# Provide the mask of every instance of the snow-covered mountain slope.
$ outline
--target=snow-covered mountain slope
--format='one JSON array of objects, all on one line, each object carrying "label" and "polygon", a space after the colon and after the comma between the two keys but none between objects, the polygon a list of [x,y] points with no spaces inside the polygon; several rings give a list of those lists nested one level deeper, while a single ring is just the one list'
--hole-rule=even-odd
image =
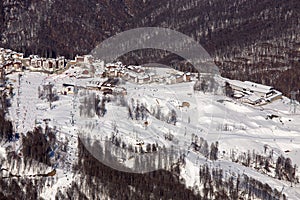
[{"label": "snow-covered mountain slope", "polygon": [[[300,199],[300,189],[296,179],[300,175],[297,167],[293,176],[287,175],[286,166],[290,157],[292,167],[300,164],[300,114],[290,114],[289,99],[285,97],[268,104],[260,106],[254,106],[225,96],[222,91],[224,83],[227,79],[218,76],[214,77],[220,87],[213,93],[205,93],[193,90],[195,81],[172,84],[161,83],[139,84],[121,81],[117,87],[126,89],[126,94],[118,95],[114,93],[103,95],[103,90],[88,88],[89,82],[97,80],[101,83],[107,83],[107,78],[90,78],[80,79],[73,76],[79,68],[71,68],[62,74],[48,75],[42,73],[27,71],[8,75],[9,81],[14,86],[8,117],[13,123],[15,132],[21,135],[21,139],[8,142],[2,145],[1,149],[11,146],[10,152],[16,152],[23,159],[24,139],[28,131],[32,131],[37,126],[42,126],[45,130],[46,140],[50,142],[50,135],[46,131],[49,126],[55,134],[56,139],[46,156],[50,157],[51,166],[45,167],[42,173],[47,173],[52,170],[56,170],[54,183],[39,195],[46,199],[54,199],[55,195],[50,196],[58,190],[67,190],[74,181],[78,180],[79,176],[73,171],[78,162],[78,138],[96,159],[117,170],[140,172],[146,172],[158,169],[171,169],[172,165],[183,158],[184,164],[180,165],[180,175],[185,181],[187,187],[198,186],[201,196],[203,187],[200,179],[199,168],[206,164],[213,168],[223,168],[224,179],[246,175],[270,186],[285,194],[290,199]],[[43,86],[53,84],[52,94],[58,98],[50,103],[47,99],[47,89]],[[282,165],[277,159],[281,156],[285,157],[281,175],[277,170]],[[35,172],[26,171],[26,167],[21,172],[13,171],[14,174],[20,173],[21,177]],[[212,144],[217,146],[217,158],[212,157]],[[107,160],[107,151],[111,154]],[[289,182],[287,177],[294,177]],[[70,85],[77,89],[69,89]],[[99,145],[97,150],[94,144]],[[1,154],[6,159],[6,154]]]}]

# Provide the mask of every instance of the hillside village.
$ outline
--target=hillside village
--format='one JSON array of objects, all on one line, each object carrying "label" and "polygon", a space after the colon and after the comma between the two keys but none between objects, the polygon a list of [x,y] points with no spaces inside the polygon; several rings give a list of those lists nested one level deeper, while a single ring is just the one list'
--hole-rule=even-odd
[{"label": "hillside village", "polygon": [[[114,84],[110,84],[105,81],[100,82],[95,79],[100,78],[107,78],[111,79],[118,78],[122,78],[123,80],[138,84],[161,83],[170,84],[174,84],[186,82],[197,79],[201,81],[198,73],[186,72],[181,72],[176,70],[168,69],[153,70],[153,68],[142,66],[124,65],[120,62],[108,63],[95,59],[92,55],[76,56],[74,60],[68,60],[63,57],[53,58],[42,58],[35,55],[31,55],[25,58],[23,54],[7,49],[0,48],[0,77],[4,76],[4,74],[10,74],[14,72],[20,72],[27,70],[34,72],[42,72],[51,74],[58,73],[62,73],[70,68],[80,68],[79,72],[75,70],[73,74],[67,74],[68,76],[78,78],[76,79],[95,78],[94,82],[90,80],[87,84],[78,86],[83,88],[96,89],[112,94],[113,91],[117,91],[125,94],[126,92],[124,88],[119,88]],[[248,81],[229,80],[225,82],[228,82],[233,92],[231,96],[237,100],[254,105],[262,105],[282,98],[282,93],[270,86],[267,86]],[[61,93],[68,94],[74,92],[75,84],[63,83],[64,89]],[[205,85],[210,85],[209,80]],[[201,89],[205,91],[205,87]]]},{"label": "hillside village", "polygon": [[[300,200],[300,16],[300,0],[275,1],[271,0],[233,0],[223,1],[201,0],[63,0],[0,0],[0,200],[90,200],[150,200]],[[152,28],[169,30],[185,37],[181,39],[168,34],[163,37]],[[202,58],[203,53],[209,57],[203,64],[194,61]],[[140,36],[130,33],[151,30]],[[212,71],[204,65],[208,62],[214,66]],[[105,61],[113,57],[114,61]]]},{"label": "hillside village", "polygon": [[[289,113],[290,102],[281,92],[271,87],[247,81],[232,80],[216,75],[182,72],[171,68],[125,65],[120,62],[108,63],[95,59],[92,55],[76,56],[73,61],[61,57],[55,58],[41,58],[37,56],[30,56],[26,58],[21,54],[10,50],[1,49],[2,64],[0,65],[1,93],[7,100],[0,105],[7,105],[7,118],[11,120],[13,132],[3,145],[10,152],[15,152],[20,159],[25,158],[30,150],[30,137],[40,137],[47,145],[37,152],[45,157],[43,161],[49,166],[43,174],[60,177],[53,186],[54,190],[75,180],[71,169],[78,161],[78,145],[82,144],[93,153],[95,149],[90,143],[91,137],[101,147],[106,154],[102,157],[93,156],[108,166],[112,165],[117,169],[126,171],[127,167],[136,170],[170,169],[174,160],[181,163],[180,177],[184,179],[187,187],[200,186],[201,182],[199,168],[200,164],[211,165],[217,169],[219,164],[225,166],[224,176],[235,177],[243,171],[244,174],[253,175],[260,181],[266,184],[272,183],[277,191],[284,185],[297,185],[289,194],[296,196],[299,179],[297,166],[291,163],[298,164],[299,136],[298,115]],[[42,196],[48,196],[50,191],[43,191]],[[281,164],[288,159],[289,165]],[[108,156],[107,151],[116,158]],[[17,174],[16,167],[11,169]],[[141,159],[134,159],[138,154]],[[257,191],[256,196],[262,195]],[[155,152],[168,152],[163,154]],[[273,190],[268,192],[273,195]],[[152,159],[157,161],[151,163]]]}]

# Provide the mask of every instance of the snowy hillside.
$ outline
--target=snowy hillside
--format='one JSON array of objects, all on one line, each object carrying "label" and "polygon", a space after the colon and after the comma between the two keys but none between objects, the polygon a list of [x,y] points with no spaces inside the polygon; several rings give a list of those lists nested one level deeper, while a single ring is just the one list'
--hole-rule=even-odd
[{"label": "snowy hillside", "polygon": [[[22,176],[27,176],[37,174],[47,174],[49,183],[46,189],[42,190],[39,196],[46,199],[55,199],[55,194],[58,190],[65,191],[70,188],[72,183],[78,181],[79,175],[73,170],[79,161],[78,141],[82,142],[92,155],[102,163],[117,170],[140,173],[144,173],[162,169],[172,170],[174,164],[179,163],[179,175],[186,187],[191,187],[196,194],[205,195],[204,188],[200,173],[203,166],[208,166],[210,171],[221,168],[224,181],[231,180],[236,184],[240,177],[250,177],[280,192],[280,196],[274,197],[280,199],[284,193],[288,199],[300,199],[299,174],[300,154],[300,114],[290,114],[290,100],[285,97],[263,105],[252,105],[241,100],[228,97],[224,94],[224,86],[227,79],[217,76],[213,77],[215,81],[214,89],[209,92],[195,91],[196,73],[192,76],[190,81],[184,81],[172,84],[165,82],[137,83],[120,78],[77,76],[84,73],[81,67],[73,66],[59,74],[48,75],[44,73],[27,71],[8,74],[8,85],[13,88],[12,94],[8,95],[11,105],[8,109],[7,119],[13,122],[14,137],[5,142],[1,143],[0,153],[2,161],[1,168],[10,169],[10,173]],[[24,149],[28,149],[26,142],[29,138],[28,133],[38,126],[49,144],[45,158],[44,163],[39,163],[41,171],[31,171],[24,168],[20,171],[17,166],[12,167],[8,159],[7,153],[15,152],[21,160],[28,156]],[[167,70],[157,69],[166,80],[172,73]],[[263,198],[254,192],[254,194],[244,194],[244,198]],[[95,75],[102,70],[105,66],[97,66]],[[8,176],[3,173],[2,177]]]}]

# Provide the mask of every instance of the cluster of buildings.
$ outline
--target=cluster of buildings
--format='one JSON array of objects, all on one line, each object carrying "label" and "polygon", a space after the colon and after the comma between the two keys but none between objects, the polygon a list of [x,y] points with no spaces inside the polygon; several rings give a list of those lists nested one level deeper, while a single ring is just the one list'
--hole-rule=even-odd
[{"label": "cluster of buildings", "polygon": [[88,81],[85,85],[76,85],[72,83],[64,83],[63,85],[63,89],[61,92],[61,94],[67,95],[76,93],[77,91],[81,89],[85,89],[97,91],[101,92],[106,95],[107,94],[113,94],[122,95],[126,95],[127,93],[126,89],[124,87],[120,87],[118,83],[119,81],[120,80],[116,79],[109,78],[109,79],[105,81],[95,80]]},{"label": "cluster of buildings", "polygon": [[75,58],[75,60],[71,60],[70,62],[71,64],[82,63],[87,63],[91,64],[94,63],[95,60],[93,56],[91,55],[85,55],[81,56],[77,55]]},{"label": "cluster of buildings", "polygon": [[11,73],[15,71],[22,71],[23,66],[22,63],[23,55],[22,53],[18,53],[9,49],[0,48],[0,68],[3,69],[3,74],[4,72],[7,74]]},{"label": "cluster of buildings", "polygon": [[127,81],[138,84],[145,84],[155,82],[159,82],[169,84],[173,84],[191,81],[192,74],[189,72],[184,73],[173,69],[165,69],[163,73],[157,72],[155,68],[148,68],[143,66],[127,65],[129,66],[124,65],[120,62],[110,63],[104,64],[104,61],[95,60],[92,55],[87,55],[79,56],[77,55],[74,60],[69,61],[70,66],[73,67],[79,66],[83,70],[77,74],[76,78],[90,78],[94,77],[111,78],[121,78]]},{"label": "cluster of buildings", "polygon": [[10,74],[10,73],[23,71],[24,69],[28,69],[34,71],[42,71],[53,72],[57,70],[63,69],[66,65],[66,60],[64,57],[52,58],[42,58],[36,55],[31,55],[28,57],[24,57],[24,54],[13,51],[9,49],[0,48],[0,68],[3,68],[6,74]]},{"label": "cluster of buildings", "polygon": [[100,91],[106,94],[119,94],[126,95],[126,88],[120,87],[118,82],[120,78],[127,81],[138,84],[144,84],[156,82],[171,84],[186,82],[191,81],[192,74],[188,72],[189,73],[180,72],[174,69],[148,68],[147,67],[130,65],[128,66],[124,65],[120,62],[110,63],[106,64],[102,61],[96,60],[90,55],[86,55],[82,56],[76,56],[75,59],[68,62],[69,66],[75,70],[68,71],[68,76],[73,76],[79,79],[86,78],[93,78],[87,82],[86,81],[86,85],[76,86],[73,84],[67,83],[63,85],[62,93],[67,95],[68,94],[73,94],[76,87]]},{"label": "cluster of buildings", "polygon": [[33,55],[32,55],[27,58],[24,59],[24,65],[29,67],[29,69],[34,71],[35,70],[40,71],[38,70],[52,72],[65,68],[66,64],[66,60],[65,57],[51,58],[41,58],[37,56]]},{"label": "cluster of buildings", "polygon": [[229,80],[228,82],[233,90],[234,92],[234,97],[240,99],[244,102],[249,103],[253,105],[260,105],[277,100],[282,98],[282,93],[274,89],[273,87],[260,84],[249,81],[248,81]]},{"label": "cluster of buildings", "polygon": [[[49,58],[42,58],[36,55],[31,55],[28,57],[24,57],[23,53],[20,53],[7,49],[0,48],[0,68],[7,74],[14,72],[19,72],[25,69],[33,71],[55,72],[66,68],[67,63],[71,66],[79,66],[82,68],[82,72],[75,77],[84,78],[91,78],[95,76],[95,69],[94,65],[96,61],[92,55],[85,55],[81,56],[77,55],[73,60],[66,61],[65,57]],[[191,73],[186,73],[173,70],[173,72],[166,74],[157,73],[154,71],[148,70],[144,67],[140,66],[135,66],[131,65],[127,66],[123,65],[120,61],[115,63],[110,63],[105,65],[102,63],[101,71],[97,75],[102,76],[100,77],[116,78],[118,77],[131,82],[139,84],[142,84],[154,82],[163,82],[169,84],[174,84],[178,83],[187,82],[191,80]]]},{"label": "cluster of buildings", "polygon": [[[88,83],[85,87],[89,89],[95,89],[103,91],[107,93],[112,93],[116,91],[119,93],[127,93],[123,88],[119,88],[113,80],[120,78],[138,84],[145,84],[155,82],[170,84],[189,82],[194,75],[189,72],[181,72],[173,69],[151,68],[130,65],[128,66],[123,65],[121,62],[109,63],[105,65],[103,61],[96,61],[92,55],[77,56],[77,55],[74,60],[67,61],[70,67],[78,66],[81,70],[80,75],[76,74],[76,78],[91,78],[95,77],[108,78],[108,80],[102,83],[96,81]],[[34,71],[39,71],[54,72],[65,68],[67,64],[65,57],[51,58],[43,58],[34,55],[24,58],[24,54],[7,49],[0,48],[0,81],[0,85],[4,84],[4,79],[1,79],[6,74],[20,71],[27,69]],[[248,81],[227,80],[234,92],[234,97],[240,99],[245,102],[255,105],[259,105],[282,98],[282,93],[276,90],[272,87]],[[72,93],[74,90],[74,85],[66,84],[65,87],[66,91],[63,93]],[[101,63],[100,66],[95,67],[96,63]]]},{"label": "cluster of buildings", "polygon": [[127,66],[122,65],[122,63],[118,62],[117,63],[109,64],[106,65],[105,68],[103,75],[105,77],[110,77],[114,78],[119,77],[125,80],[135,83],[139,84],[143,84],[155,82],[163,82],[169,84],[173,84],[192,81],[191,80],[191,73],[189,72],[181,72],[171,69],[165,69],[165,73],[157,73],[157,72],[154,67],[150,69],[150,68],[139,66],[135,66],[131,65]]}]

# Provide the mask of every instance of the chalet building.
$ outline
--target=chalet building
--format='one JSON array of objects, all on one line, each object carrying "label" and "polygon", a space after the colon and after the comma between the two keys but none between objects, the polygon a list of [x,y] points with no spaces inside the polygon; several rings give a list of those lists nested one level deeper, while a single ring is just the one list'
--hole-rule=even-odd
[{"label": "chalet building", "polygon": [[13,51],[9,49],[4,49],[4,53],[8,55],[11,55]]},{"label": "chalet building", "polygon": [[36,68],[42,68],[43,66],[43,62],[42,58],[36,57],[34,56],[31,60],[31,67]]},{"label": "chalet building", "polygon": [[106,65],[105,70],[105,76],[110,78],[121,77],[128,81],[140,84],[152,82],[153,81],[153,77],[152,76],[147,74],[145,76],[145,73],[144,68],[143,70],[141,66],[132,66],[132,65],[124,67],[120,62],[116,62],[118,63],[110,63]]},{"label": "chalet building", "polygon": [[184,75],[176,75],[175,77],[176,83],[180,83],[184,82]]},{"label": "chalet building", "polygon": [[65,57],[61,56],[63,57],[59,57],[57,60],[57,64],[56,67],[60,69],[64,68],[66,66],[66,62]]},{"label": "chalet building", "polygon": [[173,74],[166,79],[167,84],[174,84],[178,83],[187,82],[191,81],[191,73],[187,72],[189,73],[179,74]]},{"label": "chalet building", "polygon": [[63,68],[59,66],[58,60],[54,59],[50,59],[52,60],[49,60],[49,68],[52,69],[50,68],[57,69]]},{"label": "chalet building", "polygon": [[49,60],[51,59],[46,59],[48,60],[43,60],[43,68],[46,70],[54,71],[52,70],[57,69],[57,61],[54,59]]},{"label": "chalet building", "polygon": [[43,65],[43,61],[40,57],[40,59],[37,59],[37,67],[42,67]]},{"label": "chalet building", "polygon": [[147,83],[151,82],[151,78],[148,74],[147,76],[142,77],[142,81],[143,83]]},{"label": "chalet building", "polygon": [[42,59],[42,65],[43,69],[52,71],[54,70],[61,69],[65,67],[65,58],[63,57],[58,57],[60,58],[52,59]]},{"label": "chalet building", "polygon": [[191,74],[192,73],[188,72],[184,74],[184,82],[190,82],[191,80]]},{"label": "chalet building", "polygon": [[112,68],[108,68],[108,70],[106,72],[106,76],[109,77],[118,77],[118,72],[117,68],[116,68],[110,67]]},{"label": "chalet building", "polygon": [[136,74],[127,72],[126,76],[127,80],[133,82],[137,83],[138,82],[138,78]]},{"label": "chalet building", "polygon": [[75,85],[74,84],[70,84],[64,83],[63,86],[63,90],[60,92],[64,95],[67,95],[74,94],[75,89]]},{"label": "chalet building", "polygon": [[19,60],[17,60],[13,62],[13,67],[14,71],[22,71],[22,62]]},{"label": "chalet building", "polygon": [[145,73],[144,69],[140,66],[135,66],[129,65],[131,66],[127,66],[127,69],[132,71],[138,74],[140,74]]},{"label": "chalet building", "polygon": [[5,73],[7,74],[13,72],[14,70],[14,66],[12,61],[7,61],[3,63],[3,68],[5,69]]},{"label": "chalet building", "polygon": [[25,66],[30,66],[31,64],[31,58],[27,57],[29,58],[23,58],[22,60]]},{"label": "chalet building", "polygon": [[36,68],[34,69],[41,68],[43,67],[43,60],[40,58],[35,58],[31,59],[31,67]]},{"label": "chalet building", "polygon": [[169,84],[174,84],[183,82],[183,77],[180,75],[172,75],[166,79],[168,85]]},{"label": "chalet building", "polygon": [[59,57],[55,59],[41,58],[39,56],[35,55],[30,55],[29,57],[25,58],[23,53],[18,53],[13,51],[9,49],[5,49],[1,48],[0,51],[0,59],[1,63],[4,63],[4,67],[7,72],[10,73],[14,71],[21,71],[26,66],[30,67],[30,69],[37,69],[52,70],[62,68],[64,68],[66,64],[65,62],[65,58],[63,57]]},{"label": "chalet building", "polygon": [[128,81],[130,77],[128,72],[124,72],[124,76],[123,74],[122,78]]},{"label": "chalet building", "polygon": [[135,76],[134,81],[136,82],[134,83],[143,84],[151,82],[151,79],[149,75],[144,75],[146,76]]},{"label": "chalet building", "polygon": [[82,56],[78,56],[78,55],[75,57],[75,61],[76,63],[80,63],[84,62],[84,57]]},{"label": "chalet building", "polygon": [[12,58],[15,59],[23,59],[24,58],[24,54],[23,53],[19,53],[15,52],[12,54]]},{"label": "chalet building", "polygon": [[91,55],[84,55],[83,57],[84,61],[83,62],[91,64],[94,62],[94,57]]},{"label": "chalet building", "polygon": [[118,71],[118,77],[123,77],[125,74],[125,70],[121,69],[122,70]]},{"label": "chalet building", "polygon": [[235,97],[236,95],[238,96],[244,100],[246,102],[255,105],[267,102],[271,102],[282,98],[282,93],[274,89],[273,87],[260,84],[249,81],[244,81],[244,82],[236,80],[229,80],[228,82],[235,93]]},{"label": "chalet building", "polygon": [[51,65],[51,70],[52,68],[52,62],[50,66],[50,60],[44,59],[43,58],[41,65],[42,63],[42,68],[45,69],[49,69]]},{"label": "chalet building", "polygon": [[119,68],[118,65],[109,63],[110,64],[107,64],[105,68],[105,72],[104,72],[106,77],[111,77],[109,78],[118,77],[119,73],[117,72],[119,72]]}]

